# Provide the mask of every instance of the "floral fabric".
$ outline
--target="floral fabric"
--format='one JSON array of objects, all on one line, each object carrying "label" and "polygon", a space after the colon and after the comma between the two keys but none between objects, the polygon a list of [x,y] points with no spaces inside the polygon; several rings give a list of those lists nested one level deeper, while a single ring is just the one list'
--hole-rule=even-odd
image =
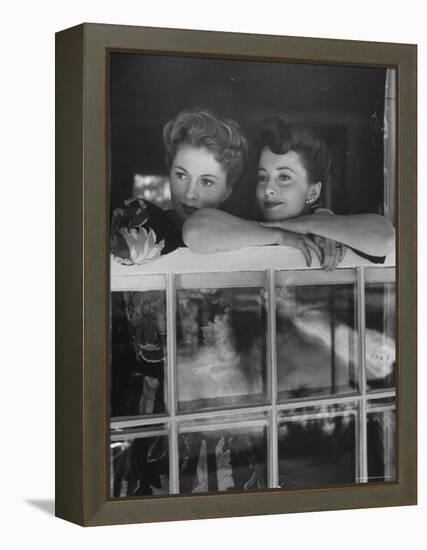
[{"label": "floral fabric", "polygon": [[179,247],[185,246],[182,240],[180,224],[172,211],[165,211],[153,204],[140,198],[126,200],[123,208],[118,208],[113,211],[111,223],[111,253],[115,261],[126,265],[139,264],[154,260],[161,255],[169,253]]}]

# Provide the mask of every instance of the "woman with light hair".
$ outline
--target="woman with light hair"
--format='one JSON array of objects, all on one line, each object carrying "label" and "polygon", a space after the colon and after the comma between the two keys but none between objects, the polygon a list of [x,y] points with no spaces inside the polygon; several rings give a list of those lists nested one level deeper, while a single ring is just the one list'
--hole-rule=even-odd
[{"label": "woman with light hair", "polygon": [[196,107],[182,111],[164,126],[163,135],[166,163],[168,169],[173,210],[165,211],[153,204],[141,198],[126,200],[126,208],[117,209],[113,212],[111,234],[112,238],[111,247],[113,257],[122,264],[142,263],[172,251],[180,246],[185,246],[181,237],[183,223],[190,215],[202,208],[218,209],[231,193],[234,184],[242,174],[247,156],[247,142],[237,122],[233,120],[215,115],[212,111]]}]

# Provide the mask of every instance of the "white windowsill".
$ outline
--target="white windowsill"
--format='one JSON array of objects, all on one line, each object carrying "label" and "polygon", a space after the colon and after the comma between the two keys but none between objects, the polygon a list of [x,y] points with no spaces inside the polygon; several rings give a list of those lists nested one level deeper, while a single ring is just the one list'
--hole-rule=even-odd
[{"label": "white windowsill", "polygon": [[[291,270],[311,270],[320,268],[318,260],[314,256],[311,267],[307,267],[302,254],[299,250],[284,246],[267,246],[263,247],[248,247],[236,250],[211,254],[197,254],[192,252],[187,248],[180,248],[169,254],[139,265],[122,265],[111,258],[111,277],[136,276],[147,274],[186,273],[201,273],[247,271],[260,271],[268,269]],[[337,269],[352,268],[359,266],[374,267],[395,267],[395,253],[388,255],[384,264],[374,264],[362,258],[348,249],[345,258]]]}]

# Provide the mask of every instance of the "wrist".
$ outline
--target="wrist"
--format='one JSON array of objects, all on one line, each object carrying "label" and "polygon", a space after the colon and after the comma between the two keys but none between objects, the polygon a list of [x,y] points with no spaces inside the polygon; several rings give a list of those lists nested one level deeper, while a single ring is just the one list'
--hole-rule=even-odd
[{"label": "wrist", "polygon": [[300,221],[300,229],[299,233],[305,235],[307,235],[313,233],[313,214],[312,216],[308,216],[304,218],[304,219]]}]

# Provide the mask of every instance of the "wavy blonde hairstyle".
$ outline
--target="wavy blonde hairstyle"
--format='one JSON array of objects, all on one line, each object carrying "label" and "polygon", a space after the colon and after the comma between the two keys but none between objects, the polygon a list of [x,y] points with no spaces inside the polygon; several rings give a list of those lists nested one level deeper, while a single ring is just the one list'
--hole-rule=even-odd
[{"label": "wavy blonde hairstyle", "polygon": [[163,131],[163,138],[166,155],[166,162],[169,169],[180,145],[185,144],[198,148],[204,147],[213,153],[214,157],[225,169],[227,176],[227,184],[231,186],[238,180],[243,171],[247,157],[248,151],[247,141],[239,125],[235,120],[219,117],[209,110],[197,107],[182,111],[165,125]]}]

